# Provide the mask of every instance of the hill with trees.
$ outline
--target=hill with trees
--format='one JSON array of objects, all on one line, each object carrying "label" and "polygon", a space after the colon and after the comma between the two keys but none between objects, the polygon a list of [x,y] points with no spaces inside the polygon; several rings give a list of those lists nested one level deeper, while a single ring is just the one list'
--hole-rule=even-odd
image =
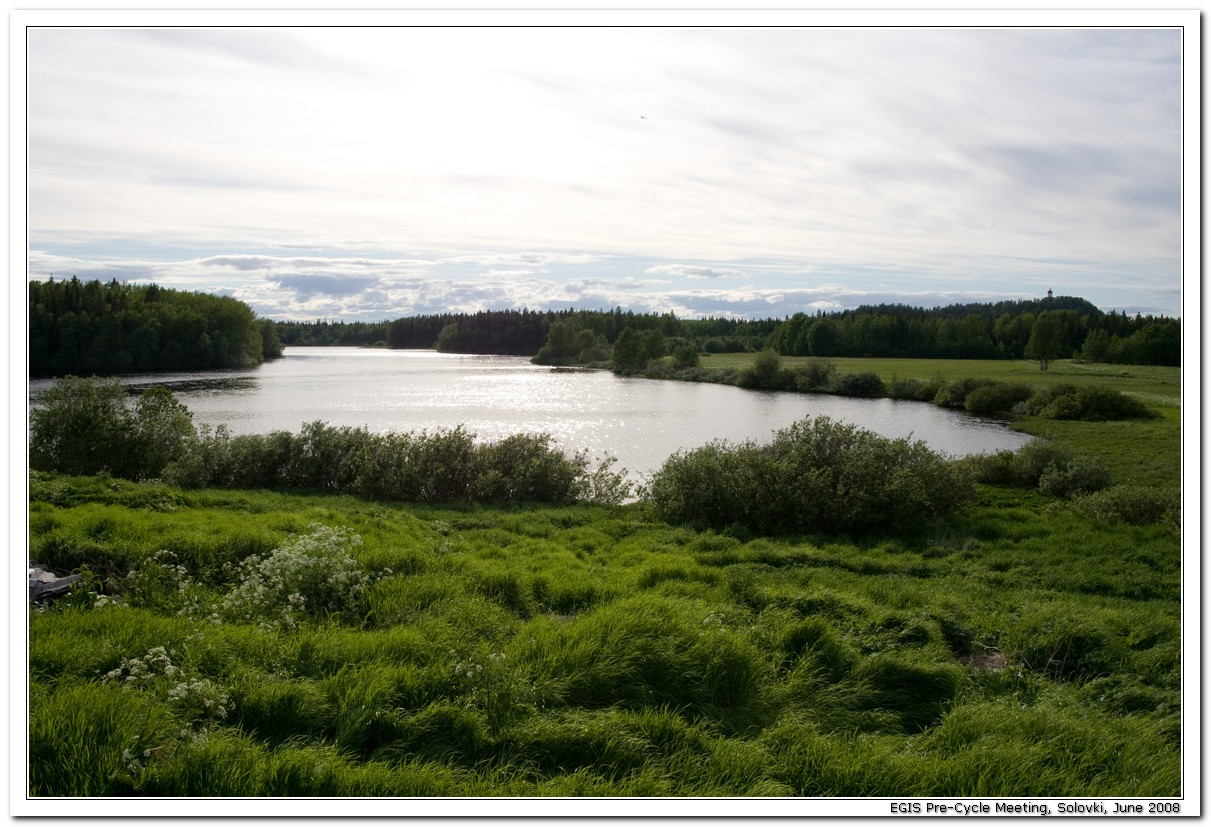
[{"label": "hill with trees", "polygon": [[84,282],[73,276],[70,280],[31,281],[28,286],[29,370],[32,375],[95,374],[203,369],[249,366],[281,354],[273,320],[258,319],[247,305],[231,297],[173,290],[152,285],[136,285],[95,280]]}]

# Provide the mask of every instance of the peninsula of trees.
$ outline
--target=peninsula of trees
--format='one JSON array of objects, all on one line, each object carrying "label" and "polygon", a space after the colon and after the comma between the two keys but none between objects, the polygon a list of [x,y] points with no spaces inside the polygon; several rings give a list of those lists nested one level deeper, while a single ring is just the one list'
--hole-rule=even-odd
[{"label": "peninsula of trees", "polygon": [[28,286],[29,370],[32,375],[83,375],[204,369],[248,366],[282,354],[272,320],[258,319],[247,305],[233,298],[161,288],[154,284],[140,285],[95,280],[84,282],[73,276],[70,280],[31,281]]}]

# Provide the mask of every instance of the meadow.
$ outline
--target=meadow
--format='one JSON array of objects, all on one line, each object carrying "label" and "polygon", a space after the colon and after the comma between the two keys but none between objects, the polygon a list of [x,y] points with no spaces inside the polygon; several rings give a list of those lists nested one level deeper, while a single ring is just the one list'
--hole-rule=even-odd
[{"label": "meadow", "polygon": [[[964,508],[906,534],[767,533],[754,526],[671,523],[649,499],[622,504],[417,504],[308,492],[175,487],[164,482],[30,472],[30,560],[85,575],[70,597],[29,612],[30,796],[980,796],[1177,796],[1181,792],[1181,543],[1174,512],[1132,509],[1142,491],[1180,484],[1179,370],[1114,366],[1105,374],[1065,364],[1066,381],[1107,382],[1147,402],[1160,418],[1097,423],[1022,417],[1017,426],[1104,459],[1112,486],[1089,495],[1055,496],[1016,481],[980,482]],[[928,377],[989,364],[859,360],[862,369]]]}]

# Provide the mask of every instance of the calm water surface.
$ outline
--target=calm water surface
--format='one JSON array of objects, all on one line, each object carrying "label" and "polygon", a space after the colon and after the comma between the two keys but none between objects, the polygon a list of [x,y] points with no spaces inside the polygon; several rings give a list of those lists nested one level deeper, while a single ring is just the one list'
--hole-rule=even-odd
[{"label": "calm water surface", "polygon": [[[297,432],[305,422],[320,420],[332,425],[365,426],[375,432],[449,429],[461,424],[486,441],[519,432],[550,433],[565,451],[586,449],[594,456],[614,455],[620,466],[640,475],[653,471],[676,450],[699,447],[715,439],[767,441],[775,431],[805,417],[824,415],[892,437],[910,436],[953,456],[1017,448],[1029,439],[999,423],[920,403],[750,391],[727,386],[625,378],[603,371],[560,371],[532,364],[524,357],[454,355],[434,352],[331,347],[289,347],[283,357],[254,368],[216,372],[128,376],[122,380],[134,390],[164,384],[193,412],[195,424],[225,425],[234,433]],[[50,382],[33,381],[30,390],[35,393]]]}]

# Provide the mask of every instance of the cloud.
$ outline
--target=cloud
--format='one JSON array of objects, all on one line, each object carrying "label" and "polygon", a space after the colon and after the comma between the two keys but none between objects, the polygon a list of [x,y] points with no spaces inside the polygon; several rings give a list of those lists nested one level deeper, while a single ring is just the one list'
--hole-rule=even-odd
[{"label": "cloud", "polygon": [[[755,303],[701,299],[711,312],[747,314],[791,307],[801,288],[828,280],[874,294],[885,286],[897,295],[983,291],[1042,293],[1060,277],[1100,306],[1163,304],[1181,278],[1182,46],[1180,29],[816,27],[779,28],[514,29],[508,38],[475,29],[179,29],[61,28],[32,32],[28,42],[28,217],[31,275],[69,271],[255,294],[267,310],[313,309],[329,301],[358,314],[402,308],[524,301],[530,306],[576,301],[698,308],[681,281],[742,282],[768,292]],[[282,278],[284,299],[267,297],[263,277]],[[668,279],[666,284],[622,280],[637,273]],[[475,280],[502,281],[495,293],[477,289]]]},{"label": "cloud", "polygon": [[447,263],[464,264],[474,264],[484,266],[522,264],[540,268],[558,264],[567,265],[578,265],[591,264],[601,261],[604,257],[600,255],[583,253],[579,254],[535,252],[518,252],[514,253],[491,253],[446,257],[443,261]]},{"label": "cloud", "polygon": [[277,276],[270,279],[278,287],[292,292],[301,299],[305,300],[319,294],[338,298],[351,296],[363,293],[372,287],[377,287],[381,280],[376,277],[357,277],[310,274],[296,274],[287,276]]},{"label": "cloud", "polygon": [[673,264],[662,264],[647,268],[645,272],[657,274],[676,276],[692,279],[744,279],[748,277],[747,273],[741,270],[729,268],[720,268],[697,265]]}]

